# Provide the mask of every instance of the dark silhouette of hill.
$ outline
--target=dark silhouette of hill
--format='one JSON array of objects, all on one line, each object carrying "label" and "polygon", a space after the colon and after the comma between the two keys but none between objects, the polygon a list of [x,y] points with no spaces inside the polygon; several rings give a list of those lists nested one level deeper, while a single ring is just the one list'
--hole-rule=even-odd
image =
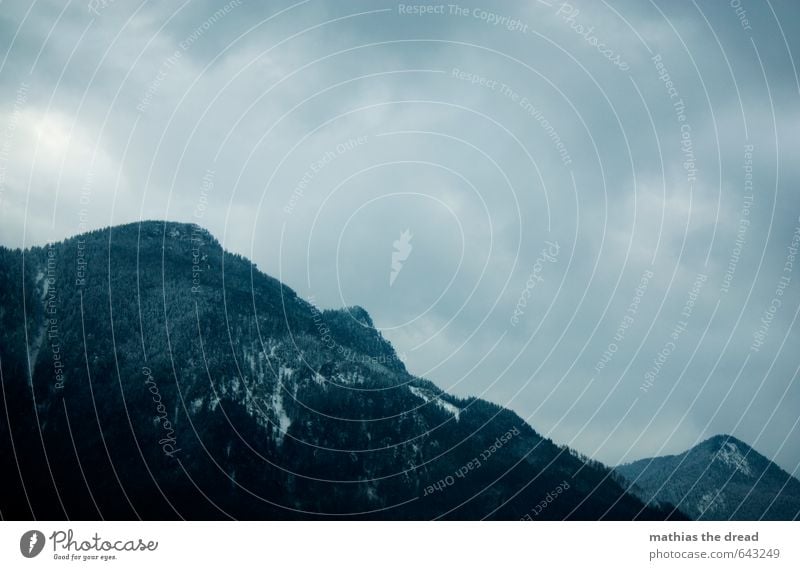
[{"label": "dark silhouette of hill", "polygon": [[[513,412],[477,398],[458,399],[443,392],[430,382],[411,375],[361,307],[322,312],[239,255],[225,252],[210,233],[190,224],[144,222],[105,229],[23,251],[0,248],[0,462],[4,478],[0,514],[5,519],[295,519],[300,518],[449,519],[598,519],[665,518],[670,509],[645,507],[637,497],[626,493],[602,464],[590,463],[541,436]],[[532,518],[533,509],[566,480],[570,487]]]}]

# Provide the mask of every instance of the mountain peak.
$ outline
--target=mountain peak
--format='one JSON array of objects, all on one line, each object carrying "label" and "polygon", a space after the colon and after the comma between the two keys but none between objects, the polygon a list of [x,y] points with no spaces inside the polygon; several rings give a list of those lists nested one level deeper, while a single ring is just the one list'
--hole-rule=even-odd
[{"label": "mountain peak", "polygon": [[800,516],[800,482],[740,439],[727,434],[719,434],[705,440],[680,454],[639,460],[629,464],[619,466],[614,470],[629,482],[630,490],[644,501],[673,504],[689,517],[701,520],[792,520]]},{"label": "mountain peak", "polygon": [[743,446],[749,449],[751,447],[741,440],[732,435],[723,433],[715,435],[705,440],[698,445],[710,444],[718,446],[723,446],[728,443],[732,443],[738,446]]},{"label": "mountain peak", "polygon": [[361,324],[368,327],[374,327],[374,324],[367,310],[357,304],[352,306],[343,308],[342,311],[348,314],[355,320]]}]

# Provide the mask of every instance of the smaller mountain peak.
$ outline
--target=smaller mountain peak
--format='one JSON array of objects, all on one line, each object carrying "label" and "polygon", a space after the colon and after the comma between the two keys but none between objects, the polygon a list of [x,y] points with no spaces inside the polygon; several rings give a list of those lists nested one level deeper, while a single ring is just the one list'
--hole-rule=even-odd
[{"label": "smaller mountain peak", "polygon": [[712,446],[717,449],[721,449],[732,445],[745,451],[750,448],[750,446],[732,435],[726,434],[718,434],[706,440],[699,445],[707,444]]}]

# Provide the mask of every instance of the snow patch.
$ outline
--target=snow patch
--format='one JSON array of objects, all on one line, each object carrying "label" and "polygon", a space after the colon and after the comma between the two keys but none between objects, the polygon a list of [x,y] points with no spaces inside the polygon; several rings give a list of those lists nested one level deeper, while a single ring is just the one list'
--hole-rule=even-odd
[{"label": "snow patch", "polygon": [[438,406],[446,412],[454,416],[456,420],[459,420],[460,414],[460,409],[454,405],[438,397],[435,401]]},{"label": "snow patch", "polygon": [[412,394],[424,400],[425,403],[428,403],[430,401],[430,397],[422,390],[421,389],[414,386],[409,386],[409,390],[410,390]]},{"label": "snow patch", "polygon": [[717,453],[715,458],[721,461],[726,465],[731,468],[739,471],[745,475],[752,476],[752,470],[747,460],[740,451],[737,445],[731,442],[727,442]]},{"label": "snow patch", "polygon": [[[46,317],[36,334],[32,339],[29,356],[30,360],[30,375],[28,379],[32,386],[32,379],[39,353],[44,340],[47,329],[47,319]],[[49,282],[45,277],[46,275],[43,269],[39,268],[35,278],[35,284],[37,288],[42,283],[41,301],[45,302],[49,289]]]},{"label": "snow patch", "polygon": [[356,385],[364,383],[364,377],[357,372],[352,370],[342,374],[336,374],[333,378],[334,383],[341,385]]},{"label": "snow patch", "polygon": [[38,287],[41,282],[42,286],[41,300],[44,301],[49,291],[49,280],[45,279],[46,274],[44,270],[40,268],[37,272],[35,279],[35,285]]},{"label": "snow patch", "polygon": [[283,405],[283,398],[279,390],[271,397],[271,404],[277,419],[277,425],[275,426],[277,431],[275,439],[277,443],[281,444],[291,424],[291,420],[288,416]]},{"label": "snow patch", "polygon": [[255,373],[257,371],[255,353],[246,346],[243,349],[244,359],[246,362],[249,370]]},{"label": "snow patch", "polygon": [[707,512],[710,514],[725,508],[725,501],[723,495],[718,488],[716,488],[702,495],[698,502],[697,509],[701,517]]},{"label": "snow patch", "polygon": [[191,413],[195,414],[199,412],[202,408],[203,407],[204,399],[201,397],[193,400],[190,404],[190,409]]},{"label": "snow patch", "polygon": [[439,408],[453,416],[458,422],[461,410],[456,406],[446,401],[439,396],[433,396],[423,389],[413,386],[408,386],[412,394],[422,399],[426,403],[433,401]]},{"label": "snow patch", "polygon": [[282,444],[284,438],[292,422],[285,410],[283,403],[283,394],[282,379],[290,379],[295,370],[290,368],[281,366],[279,370],[279,377],[276,383],[274,391],[270,399],[270,405],[275,414],[276,420],[273,431],[275,440],[278,445]]}]

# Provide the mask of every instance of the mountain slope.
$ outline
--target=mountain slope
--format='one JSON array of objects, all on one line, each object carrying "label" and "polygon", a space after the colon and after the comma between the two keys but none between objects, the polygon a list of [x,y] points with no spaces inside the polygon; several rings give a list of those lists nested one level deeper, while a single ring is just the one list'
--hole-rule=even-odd
[{"label": "mountain slope", "polygon": [[242,257],[226,252],[208,232],[188,224],[145,222],[100,230],[27,251],[0,249],[0,416],[0,466],[7,481],[0,498],[2,518],[91,519],[259,519],[312,518],[431,519],[530,518],[536,507],[567,480],[569,488],[534,514],[541,519],[663,518],[669,510],[648,507],[622,489],[604,466],[590,464],[538,434],[514,413],[480,399],[455,399],[427,381],[412,376],[360,307],[322,312]]},{"label": "mountain slope", "polygon": [[641,460],[617,467],[616,472],[633,485],[630,490],[646,502],[672,503],[690,518],[700,520],[793,520],[800,517],[800,482],[746,444],[730,435],[717,435],[680,454]]}]

